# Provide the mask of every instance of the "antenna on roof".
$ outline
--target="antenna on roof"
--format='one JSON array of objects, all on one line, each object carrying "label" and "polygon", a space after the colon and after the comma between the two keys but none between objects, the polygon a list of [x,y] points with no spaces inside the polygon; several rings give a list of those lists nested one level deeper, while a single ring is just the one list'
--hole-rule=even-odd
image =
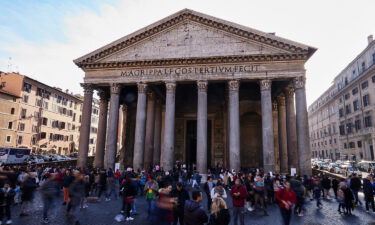
[{"label": "antenna on roof", "polygon": [[7,71],[8,73],[12,72],[12,58],[10,57],[9,56],[7,68],[9,70]]}]

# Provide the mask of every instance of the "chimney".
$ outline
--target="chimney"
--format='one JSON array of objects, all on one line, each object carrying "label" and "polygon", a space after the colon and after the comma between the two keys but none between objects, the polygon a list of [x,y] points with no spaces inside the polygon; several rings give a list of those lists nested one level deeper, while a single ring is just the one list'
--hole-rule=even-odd
[{"label": "chimney", "polygon": [[368,44],[370,44],[374,39],[373,40],[373,35],[369,35],[367,38],[368,40]]}]

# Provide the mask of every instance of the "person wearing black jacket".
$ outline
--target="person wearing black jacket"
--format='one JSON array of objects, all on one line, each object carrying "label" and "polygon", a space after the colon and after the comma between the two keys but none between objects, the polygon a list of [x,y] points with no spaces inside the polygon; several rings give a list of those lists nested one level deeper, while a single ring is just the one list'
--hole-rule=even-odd
[{"label": "person wearing black jacket", "polygon": [[189,200],[185,201],[184,212],[184,218],[188,218],[190,219],[185,219],[184,224],[187,225],[203,225],[203,224],[208,222],[208,216],[207,216],[205,211],[200,204],[202,200],[202,193],[199,191],[193,191],[192,194],[192,200]]},{"label": "person wearing black jacket", "polygon": [[122,211],[125,211],[126,208],[126,221],[131,221],[135,219],[130,216],[131,206],[132,202],[133,202],[137,192],[133,184],[131,183],[133,182],[131,177],[130,176],[126,176],[121,185],[121,190],[123,198],[123,202]]},{"label": "person wearing black jacket", "polygon": [[182,183],[177,183],[176,188],[172,190],[171,195],[172,198],[177,198],[177,205],[173,211],[174,220],[173,225],[177,225],[178,223],[178,221],[180,225],[184,225],[183,221],[184,217],[184,210],[185,202],[190,199],[189,193],[185,190]]},{"label": "person wearing black jacket", "polygon": [[357,204],[360,203],[358,204],[362,205],[362,202],[359,200],[358,193],[361,187],[361,179],[357,176],[358,175],[354,173],[352,179],[351,177],[350,185],[350,189],[352,190],[354,197],[356,205]]},{"label": "person wearing black jacket", "polygon": [[[106,192],[107,180],[107,175],[106,170],[102,169],[99,174],[99,178],[98,187],[99,188],[98,197],[100,202],[100,198],[103,192],[104,193]],[[106,199],[107,201],[107,198]]]},{"label": "person wearing black jacket", "polygon": [[4,216],[4,212],[7,219],[6,224],[10,224],[12,223],[11,216],[11,205],[12,205],[15,194],[15,193],[14,189],[10,187],[10,182],[6,182],[4,185],[4,187],[0,189],[0,222],[2,221]]},{"label": "person wearing black jacket", "polygon": [[323,198],[326,199],[327,199],[327,198],[329,195],[329,191],[331,187],[331,181],[328,176],[324,176],[321,182],[323,189]]},{"label": "person wearing black jacket", "polygon": [[369,205],[370,203],[373,211],[374,212],[375,212],[374,199],[374,192],[371,181],[372,181],[372,176],[370,175],[368,175],[366,179],[365,177],[363,180],[363,191],[365,199],[366,211],[369,212]]},{"label": "person wearing black jacket", "polygon": [[332,188],[334,192],[335,197],[337,200],[337,194],[339,185],[339,181],[335,178],[333,178],[332,181]]},{"label": "person wearing black jacket", "polygon": [[208,210],[210,210],[212,201],[211,196],[211,191],[215,186],[215,185],[211,176],[208,176],[207,178],[207,182],[205,183],[203,188],[205,193],[206,193],[207,199],[207,206]]}]

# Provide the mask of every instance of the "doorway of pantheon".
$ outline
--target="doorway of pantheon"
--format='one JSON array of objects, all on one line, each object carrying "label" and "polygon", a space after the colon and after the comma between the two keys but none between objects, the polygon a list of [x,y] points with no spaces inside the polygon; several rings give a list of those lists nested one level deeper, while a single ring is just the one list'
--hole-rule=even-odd
[{"label": "doorway of pantheon", "polygon": [[[185,151],[186,165],[191,169],[194,163],[196,166],[197,155],[197,120],[186,120],[186,139],[185,144],[186,142]],[[211,124],[212,124],[211,120],[207,120],[207,166],[210,167],[211,163],[211,141],[212,131]]]},{"label": "doorway of pantheon", "polygon": [[240,150],[241,168],[263,168],[262,139],[262,120],[260,115],[254,112],[247,112],[240,117]]}]

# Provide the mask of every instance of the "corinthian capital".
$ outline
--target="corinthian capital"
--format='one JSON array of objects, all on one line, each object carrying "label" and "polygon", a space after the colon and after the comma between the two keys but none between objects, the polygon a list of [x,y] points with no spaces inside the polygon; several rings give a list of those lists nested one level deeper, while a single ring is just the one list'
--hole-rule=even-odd
[{"label": "corinthian capital", "polygon": [[111,93],[112,94],[119,94],[121,90],[121,88],[119,84],[117,83],[112,83],[110,87]]},{"label": "corinthian capital", "polygon": [[265,79],[266,80],[261,80],[260,83],[260,87],[261,91],[266,91],[271,90],[271,84],[272,84],[271,80]]},{"label": "corinthian capital", "polygon": [[288,86],[286,87],[285,87],[283,91],[284,91],[284,94],[286,98],[288,98],[293,97],[294,93],[294,88],[292,86]]},{"label": "corinthian capital", "polygon": [[82,83],[80,84],[81,86],[84,90],[84,94],[92,94],[94,89],[94,86],[92,84],[88,83]]},{"label": "corinthian capital", "polygon": [[146,93],[147,89],[147,84],[145,83],[137,83],[138,93]]},{"label": "corinthian capital", "polygon": [[175,92],[176,84],[174,81],[169,81],[165,83],[166,85],[166,89],[167,93],[173,93]]},{"label": "corinthian capital", "polygon": [[198,91],[200,92],[205,92],[207,91],[207,87],[208,83],[206,80],[200,80],[198,81],[197,82]]},{"label": "corinthian capital", "polygon": [[240,85],[238,80],[230,80],[228,83],[229,92],[230,91],[238,91],[239,89],[239,87]]},{"label": "corinthian capital", "polygon": [[99,89],[98,91],[98,95],[100,99],[100,101],[108,101],[108,95],[106,91],[102,89]]},{"label": "corinthian capital", "polygon": [[285,96],[284,95],[280,95],[278,96],[277,97],[277,102],[279,106],[285,106]]},{"label": "corinthian capital", "polygon": [[303,76],[298,76],[300,77],[295,77],[293,80],[293,84],[295,89],[297,89],[304,88],[305,86],[305,82],[306,78]]},{"label": "corinthian capital", "polygon": [[273,111],[277,111],[278,110],[278,106],[277,101],[273,101],[272,103],[272,107]]}]

